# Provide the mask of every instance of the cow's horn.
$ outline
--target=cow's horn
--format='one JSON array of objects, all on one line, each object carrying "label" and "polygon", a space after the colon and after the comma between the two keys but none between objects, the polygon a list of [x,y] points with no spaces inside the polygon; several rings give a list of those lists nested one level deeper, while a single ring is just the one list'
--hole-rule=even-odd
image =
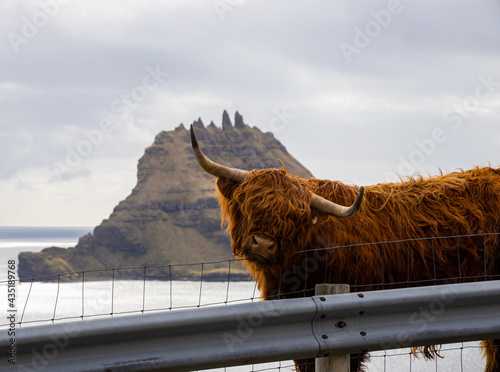
[{"label": "cow's horn", "polygon": [[323,212],[339,218],[347,218],[351,217],[355,215],[359,209],[361,204],[364,192],[364,188],[365,187],[361,186],[357,197],[354,203],[349,207],[341,206],[315,194],[312,195],[311,202],[311,207]]},{"label": "cow's horn", "polygon": [[216,163],[207,158],[201,150],[198,144],[196,137],[194,133],[193,124],[190,128],[191,136],[192,146],[194,154],[200,166],[208,173],[216,177],[221,178],[225,178],[234,181],[238,183],[242,183],[245,179],[248,173],[249,172],[238,169],[227,167]]}]

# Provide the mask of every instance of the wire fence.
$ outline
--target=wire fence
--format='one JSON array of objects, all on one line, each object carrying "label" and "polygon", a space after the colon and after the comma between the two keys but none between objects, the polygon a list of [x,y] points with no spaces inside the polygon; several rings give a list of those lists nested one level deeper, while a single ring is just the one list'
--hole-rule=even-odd
[{"label": "wire fence", "polygon": [[[258,301],[262,299],[257,284],[238,270],[245,260],[230,260],[178,265],[147,265],[135,267],[120,267],[98,270],[90,270],[58,274],[15,281],[17,294],[16,305],[17,314],[16,325],[20,327],[41,324],[119,316],[127,314],[141,314],[149,312],[171,311]],[[331,262],[324,259],[335,251],[345,250],[355,263],[355,272],[352,277],[351,290],[355,292],[368,290],[457,283],[471,281],[500,279],[492,262],[492,249],[491,242],[496,240],[500,234],[473,234],[467,235],[414,239],[351,245],[298,252],[316,260],[308,259],[303,266],[290,268],[289,278],[300,278],[301,286],[280,285],[280,291],[274,298],[300,297],[309,296],[315,284],[329,282],[328,266]],[[483,369],[484,363],[480,357],[481,346],[478,342],[444,345],[439,353],[446,358],[425,362],[407,349],[371,353],[369,371],[475,371]],[[357,280],[361,277],[358,257],[361,250],[367,247],[378,251],[380,259],[373,261],[373,265],[378,267],[381,274],[373,283],[364,283]],[[421,278],[415,277],[410,269],[412,246],[424,241],[431,247],[428,273]],[[455,276],[444,276],[440,273],[434,248],[444,240],[454,243],[457,261],[448,263],[455,267]],[[392,280],[384,253],[391,249],[401,249],[406,248],[406,274],[402,280],[400,276]],[[254,371],[288,371],[294,368],[292,360],[269,364],[230,368],[223,370]],[[464,248],[473,244],[479,253],[467,264],[482,269],[471,271],[463,261],[467,253]],[[2,317],[0,329],[6,329],[11,325],[6,317]],[[8,281],[1,281],[0,288],[7,292]],[[191,273],[189,281],[180,274],[187,270]],[[314,276],[314,271],[323,272],[321,281]],[[216,276],[206,275],[216,271]]]},{"label": "wire fence", "polygon": [[[234,303],[255,301],[261,298],[255,282],[250,281],[250,276],[242,277],[240,273],[232,274],[232,267],[241,265],[241,259],[200,263],[173,265],[149,265],[133,267],[124,267],[63,273],[27,279],[17,279],[17,309],[20,314],[17,324],[21,327],[31,324],[130,314],[225,305]],[[203,276],[207,268],[215,265],[219,267],[222,263],[226,265],[225,280],[210,280]],[[199,279],[186,279],[176,272],[189,267],[191,272],[199,271]],[[0,286],[6,288],[9,281],[2,281]],[[163,276],[158,275],[158,268],[167,274]],[[9,323],[2,323],[0,327],[7,327]]]},{"label": "wire fence", "polygon": [[[355,265],[355,271],[354,282],[351,286],[354,292],[370,289],[381,289],[443,284],[467,282],[481,280],[494,280],[500,278],[500,274],[494,271],[494,253],[491,240],[500,238],[500,233],[486,233],[480,234],[457,235],[441,237],[430,237],[346,245],[327,248],[319,248],[298,252],[313,255],[317,252],[326,252],[334,250],[347,250],[355,253],[346,256],[354,257]],[[359,281],[359,262],[360,250],[367,248],[380,253],[375,255],[371,265],[378,267],[375,271],[381,273],[378,282],[363,283]],[[413,245],[423,243],[430,248],[430,256],[425,268],[426,273],[421,272],[415,276],[411,269]],[[443,261],[443,257],[438,258],[437,246],[443,242],[454,245],[456,262],[446,261],[447,265],[455,270],[449,270],[445,273],[453,272],[456,274],[447,276],[439,272],[439,261]],[[385,252],[390,250],[405,251],[402,273],[397,280],[391,279]],[[473,247],[476,254],[472,257],[465,257],[465,253],[470,256],[469,250],[465,251],[465,247]],[[325,260],[325,275],[327,278],[327,271],[329,262]]]},{"label": "wire fence", "polygon": [[[443,345],[440,350],[440,356],[431,361],[424,360],[423,352],[418,352],[414,353],[408,349],[402,349],[379,351],[371,352],[366,371],[370,372],[399,372],[403,371],[414,372],[479,372],[484,370],[485,366],[485,362],[482,357],[483,347],[477,342],[467,342]],[[276,366],[269,369],[259,369],[259,366],[253,366],[245,371],[256,372],[267,370],[272,371],[294,371],[295,365],[286,363],[282,366]],[[305,362],[303,366],[313,367],[313,362]]]}]

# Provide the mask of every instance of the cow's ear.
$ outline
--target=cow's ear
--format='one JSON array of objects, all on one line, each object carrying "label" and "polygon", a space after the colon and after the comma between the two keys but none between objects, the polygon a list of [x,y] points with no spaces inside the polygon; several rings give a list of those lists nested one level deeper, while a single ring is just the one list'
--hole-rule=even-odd
[{"label": "cow's ear", "polygon": [[228,199],[232,199],[232,195],[234,190],[237,188],[239,184],[231,180],[230,180],[223,178],[219,178],[217,181],[217,186],[222,196]]}]

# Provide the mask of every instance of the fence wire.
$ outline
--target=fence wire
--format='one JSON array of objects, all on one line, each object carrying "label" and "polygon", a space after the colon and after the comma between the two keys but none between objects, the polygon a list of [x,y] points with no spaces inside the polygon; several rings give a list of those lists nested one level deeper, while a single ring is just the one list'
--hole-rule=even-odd
[{"label": "fence wire", "polygon": [[[262,299],[256,283],[248,276],[242,276],[235,268],[245,264],[243,259],[176,265],[150,265],[79,271],[20,280],[16,280],[17,292],[17,327],[39,324],[136,314],[213,306],[223,306],[232,304],[258,301]],[[499,234],[476,234],[456,236],[424,238],[341,246],[298,252],[312,257],[319,252],[333,255],[335,250],[348,250],[356,261],[352,291],[395,288],[500,279],[499,275],[490,269],[490,240],[497,238]],[[418,358],[407,349],[371,353],[369,371],[477,371],[485,367],[480,355],[481,344],[475,343],[444,345],[440,354],[445,357],[422,363],[422,357]],[[382,259],[372,263],[378,266],[382,274],[379,281],[369,284],[357,282],[359,268],[357,260],[358,251],[366,247],[380,250]],[[410,255],[412,245],[425,240],[432,248],[431,277],[418,278],[410,276]],[[322,265],[325,272],[323,283],[328,281],[328,261],[291,268],[291,274],[306,282],[302,287],[278,293],[275,298],[299,297],[311,295],[311,290],[317,282],[307,283],[307,279]],[[443,239],[454,241],[458,261],[449,265],[456,265],[456,277],[439,277],[434,248]],[[407,253],[407,274],[405,280],[389,281],[384,260],[384,251],[405,245]],[[463,246],[472,243],[482,245],[477,247],[482,254],[482,270],[473,274],[465,270],[460,258]],[[229,371],[288,371],[294,368],[293,362],[285,361],[269,364],[228,368],[223,369]],[[190,273],[197,273],[186,281],[179,272],[186,272],[186,267]],[[0,330],[11,326],[7,319],[3,316]],[[0,286],[6,292],[8,281],[1,281]],[[214,277],[205,274],[215,270],[219,273]]]},{"label": "fence wire", "polygon": [[[20,313],[18,326],[41,323],[140,313],[232,304],[242,302],[252,302],[260,299],[260,294],[255,283],[246,275],[247,280],[243,282],[241,274],[231,274],[232,266],[241,264],[241,260],[227,260],[192,264],[170,265],[149,265],[134,267],[120,267],[105,269],[71,272],[20,280],[16,280],[18,293],[17,308]],[[219,266],[224,263],[228,268],[224,280],[209,280],[204,277],[204,270],[213,265]],[[186,280],[181,276],[176,274],[177,269],[190,266],[191,271],[199,271],[199,279]],[[161,276],[156,272],[161,268],[167,275]],[[0,285],[7,287],[7,281],[2,281]],[[0,327],[8,326],[8,323],[2,323]],[[154,276],[148,273],[155,272]]]}]

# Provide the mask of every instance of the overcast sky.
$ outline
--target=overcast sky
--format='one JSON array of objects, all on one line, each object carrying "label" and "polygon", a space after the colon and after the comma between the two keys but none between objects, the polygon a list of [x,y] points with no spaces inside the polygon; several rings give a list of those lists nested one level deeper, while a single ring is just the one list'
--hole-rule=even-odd
[{"label": "overcast sky", "polygon": [[200,118],[208,125],[212,119],[220,127],[224,108],[233,116],[238,109],[246,123],[272,133],[317,177],[367,185],[390,181],[419,171],[428,174],[481,165],[500,166],[500,1],[491,1],[341,1],[139,0],[2,0],[0,16],[0,226],[95,226],[110,215],[114,206],[130,193],[136,182],[136,164],[157,133]]}]

